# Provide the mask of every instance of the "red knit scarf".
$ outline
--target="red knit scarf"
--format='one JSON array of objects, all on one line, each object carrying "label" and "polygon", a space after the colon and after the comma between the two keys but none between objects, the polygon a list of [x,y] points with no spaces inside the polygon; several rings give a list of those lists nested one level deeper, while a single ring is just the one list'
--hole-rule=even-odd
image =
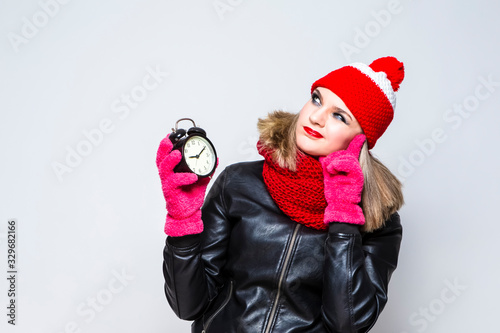
[{"label": "red knit scarf", "polygon": [[297,164],[297,171],[293,172],[281,167],[272,160],[271,153],[259,143],[257,145],[259,152],[265,159],[263,170],[263,177],[268,191],[273,199],[281,210],[294,221],[318,230],[326,230],[328,226],[324,224],[324,211],[327,205],[324,194],[323,172],[319,161],[308,155],[302,154],[298,157]]}]

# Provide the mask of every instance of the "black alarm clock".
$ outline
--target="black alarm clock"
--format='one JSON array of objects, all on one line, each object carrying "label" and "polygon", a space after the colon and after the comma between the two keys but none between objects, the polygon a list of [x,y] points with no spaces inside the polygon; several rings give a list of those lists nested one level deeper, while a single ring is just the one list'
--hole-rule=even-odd
[{"label": "black alarm clock", "polygon": [[[169,136],[170,141],[174,144],[172,150],[176,149],[180,151],[182,155],[182,158],[178,165],[174,168],[174,172],[189,172],[194,173],[200,177],[207,177],[212,175],[216,169],[217,161],[217,156],[215,148],[211,142],[206,136],[206,132],[201,128],[196,126],[195,122],[189,118],[180,118],[175,125],[175,129],[172,127],[172,132]],[[177,128],[179,121],[187,120],[193,122],[193,127],[189,128],[187,131],[181,128]]]}]

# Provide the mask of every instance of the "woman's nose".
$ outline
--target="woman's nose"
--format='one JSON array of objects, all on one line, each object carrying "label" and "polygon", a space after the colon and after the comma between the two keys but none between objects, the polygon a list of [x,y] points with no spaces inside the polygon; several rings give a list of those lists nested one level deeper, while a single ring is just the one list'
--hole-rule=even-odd
[{"label": "woman's nose", "polygon": [[327,113],[325,108],[323,107],[322,107],[315,110],[311,113],[309,118],[312,124],[318,125],[318,126],[322,127],[325,125],[326,121],[326,115]]}]

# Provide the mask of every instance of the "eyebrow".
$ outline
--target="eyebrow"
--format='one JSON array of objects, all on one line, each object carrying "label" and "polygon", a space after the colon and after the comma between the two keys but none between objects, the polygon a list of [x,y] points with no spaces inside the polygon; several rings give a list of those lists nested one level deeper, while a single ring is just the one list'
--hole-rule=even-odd
[{"label": "eyebrow", "polygon": [[[352,120],[352,118],[350,114],[344,110],[336,106],[334,106],[334,110],[339,113],[342,113],[346,115]],[[322,101],[322,96],[318,89],[317,88],[312,92],[315,92],[320,98]]]}]

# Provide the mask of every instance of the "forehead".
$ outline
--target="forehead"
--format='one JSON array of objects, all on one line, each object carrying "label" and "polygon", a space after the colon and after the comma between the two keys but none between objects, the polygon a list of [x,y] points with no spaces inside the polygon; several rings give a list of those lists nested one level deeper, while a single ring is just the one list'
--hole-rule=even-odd
[{"label": "forehead", "polygon": [[352,117],[354,118],[353,114],[352,113],[340,97],[330,90],[326,88],[322,87],[318,87],[314,90],[320,95],[322,102],[322,104],[326,106],[331,107],[338,112],[344,112],[348,114]]}]

